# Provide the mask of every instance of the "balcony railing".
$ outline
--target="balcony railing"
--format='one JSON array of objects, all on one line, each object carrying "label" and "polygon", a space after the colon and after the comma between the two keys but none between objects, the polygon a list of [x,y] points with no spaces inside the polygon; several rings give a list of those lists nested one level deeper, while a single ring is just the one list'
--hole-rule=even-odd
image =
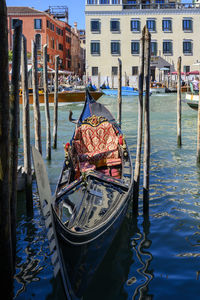
[{"label": "balcony railing", "polygon": [[191,8],[196,9],[196,8],[200,9],[200,4],[184,3],[157,3],[143,4],[139,3],[141,4],[123,4],[123,9],[187,9]]},{"label": "balcony railing", "polygon": [[124,10],[129,9],[200,9],[200,3],[151,3],[147,4],[139,3],[130,4],[126,3],[125,4],[123,0],[84,0],[86,1],[86,5],[94,5],[101,6],[105,5],[109,6],[120,5]]}]

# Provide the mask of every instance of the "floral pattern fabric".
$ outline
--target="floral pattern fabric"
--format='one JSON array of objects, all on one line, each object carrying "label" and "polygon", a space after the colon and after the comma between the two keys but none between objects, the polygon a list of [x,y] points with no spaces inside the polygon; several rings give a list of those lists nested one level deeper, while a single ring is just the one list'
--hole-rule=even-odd
[{"label": "floral pattern fabric", "polygon": [[84,161],[88,160],[90,161],[94,161],[106,158],[113,159],[119,159],[118,148],[118,137],[115,132],[112,125],[108,122],[103,122],[97,126],[93,127],[88,124],[83,124],[76,130],[74,138],[74,145],[77,153],[78,153],[80,161]]}]

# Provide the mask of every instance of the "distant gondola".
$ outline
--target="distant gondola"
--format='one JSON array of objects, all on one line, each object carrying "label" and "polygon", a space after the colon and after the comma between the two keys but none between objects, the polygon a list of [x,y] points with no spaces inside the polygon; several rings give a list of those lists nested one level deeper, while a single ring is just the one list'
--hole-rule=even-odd
[{"label": "distant gondola", "polygon": [[102,261],[112,242],[126,214],[132,193],[133,181],[133,176],[131,158],[121,130],[111,114],[103,105],[95,101],[87,91],[85,104],[76,126],[71,142],[66,144],[65,149],[66,153],[66,157],[57,186],[54,199],[49,207],[53,225],[53,229],[55,237],[60,265],[61,272],[66,293],[68,299],[81,299],[83,296],[95,272]]}]

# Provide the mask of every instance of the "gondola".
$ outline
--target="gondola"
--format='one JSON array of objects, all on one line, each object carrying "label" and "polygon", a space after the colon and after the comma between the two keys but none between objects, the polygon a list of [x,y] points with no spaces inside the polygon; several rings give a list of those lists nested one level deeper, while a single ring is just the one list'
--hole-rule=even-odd
[{"label": "gondola", "polygon": [[[126,214],[128,206],[132,196],[133,180],[133,174],[130,154],[125,140],[120,128],[111,114],[103,105],[95,101],[87,90],[85,104],[82,113],[76,123],[76,127],[71,141],[65,145],[65,159],[53,199],[49,207],[55,241],[51,242],[56,245],[61,272],[67,298],[71,300],[83,298],[94,274],[98,268],[110,246]],[[39,171],[36,170],[36,176],[38,181],[37,173],[40,172],[40,178],[43,183],[39,182],[39,186],[46,186],[45,180],[41,171],[42,167],[39,167]],[[48,196],[41,195],[46,202]],[[34,162],[36,169],[38,163]]]}]

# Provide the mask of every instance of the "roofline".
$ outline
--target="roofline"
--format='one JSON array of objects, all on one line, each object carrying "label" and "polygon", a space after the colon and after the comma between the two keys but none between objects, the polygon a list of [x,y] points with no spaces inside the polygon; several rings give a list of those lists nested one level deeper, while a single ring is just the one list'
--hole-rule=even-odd
[{"label": "roofline", "polygon": [[67,25],[71,27],[72,27],[72,26],[64,21],[60,20],[57,19],[53,17],[54,16],[44,11],[40,11],[36,9],[26,6],[8,6],[8,8],[11,7],[18,7],[29,8],[35,10],[35,12],[25,12],[27,13],[21,12],[8,12],[7,10],[7,15],[10,16],[32,16],[37,15],[44,16],[48,17],[57,23],[59,24],[57,25],[61,27],[62,27],[62,26],[59,22],[63,23],[63,26],[63,27]]}]

